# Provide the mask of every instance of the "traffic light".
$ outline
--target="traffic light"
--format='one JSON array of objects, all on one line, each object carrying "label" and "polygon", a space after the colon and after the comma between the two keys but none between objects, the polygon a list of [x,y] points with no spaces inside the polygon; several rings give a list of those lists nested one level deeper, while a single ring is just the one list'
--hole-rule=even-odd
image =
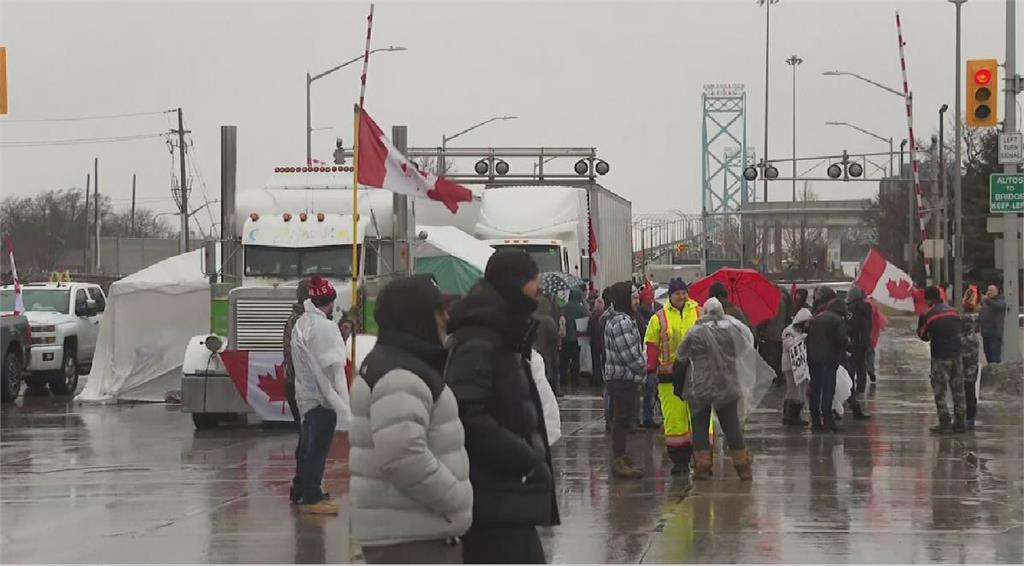
[{"label": "traffic light", "polygon": [[967,106],[966,113],[966,125],[971,128],[990,127],[997,127],[998,70],[998,64],[996,59],[968,59],[967,64],[966,89]]}]

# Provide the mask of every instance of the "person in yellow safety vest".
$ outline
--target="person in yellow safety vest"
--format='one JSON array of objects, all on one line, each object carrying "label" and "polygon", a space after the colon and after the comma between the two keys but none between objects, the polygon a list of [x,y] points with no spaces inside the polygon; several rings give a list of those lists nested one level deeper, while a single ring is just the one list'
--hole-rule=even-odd
[{"label": "person in yellow safety vest", "polygon": [[662,410],[665,441],[669,456],[673,463],[671,475],[688,475],[693,451],[693,441],[691,433],[691,414],[687,403],[673,393],[672,368],[679,345],[699,317],[698,303],[689,298],[687,284],[680,278],[673,278],[669,284],[669,303],[651,317],[645,335],[648,373],[658,375],[658,394]]}]

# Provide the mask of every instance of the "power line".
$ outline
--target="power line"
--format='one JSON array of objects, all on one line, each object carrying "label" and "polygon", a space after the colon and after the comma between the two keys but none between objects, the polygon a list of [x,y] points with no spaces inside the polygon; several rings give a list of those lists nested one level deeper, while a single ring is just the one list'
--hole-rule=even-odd
[{"label": "power line", "polygon": [[174,111],[166,111],[129,113],[78,117],[49,118],[29,119],[8,119],[0,120],[0,124],[7,123],[55,122],[63,122],[84,121],[123,118],[154,115],[167,114]]},{"label": "power line", "polygon": [[42,147],[110,143],[115,143],[148,139],[152,139],[166,136],[166,133],[153,133],[149,134],[142,134],[123,136],[119,136],[88,138],[56,139],[57,140],[24,140],[9,142],[0,142],[0,147]]}]

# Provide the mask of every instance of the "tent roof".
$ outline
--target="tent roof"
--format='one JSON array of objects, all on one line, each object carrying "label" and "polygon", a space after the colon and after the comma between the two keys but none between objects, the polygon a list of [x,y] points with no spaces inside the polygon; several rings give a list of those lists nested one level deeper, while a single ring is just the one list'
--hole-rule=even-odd
[{"label": "tent roof", "polygon": [[443,253],[460,259],[483,272],[490,257],[495,252],[494,248],[484,243],[456,227],[450,226],[417,225],[417,233],[426,233],[426,243],[436,248]]}]

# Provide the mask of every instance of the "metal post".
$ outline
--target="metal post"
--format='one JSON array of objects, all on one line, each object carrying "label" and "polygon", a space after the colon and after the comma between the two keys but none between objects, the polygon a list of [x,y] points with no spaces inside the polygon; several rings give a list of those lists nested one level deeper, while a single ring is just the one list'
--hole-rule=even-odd
[{"label": "metal post", "polygon": [[100,228],[100,205],[98,189],[99,184],[98,179],[98,158],[94,158],[94,171],[93,175],[94,195],[94,219],[95,249],[94,259],[95,273],[101,273]]},{"label": "metal post", "polygon": [[793,123],[792,148],[792,169],[793,173],[792,190],[792,201],[796,202],[796,179],[797,175],[796,160],[796,98],[797,94],[796,83],[796,69],[798,65],[802,64],[803,60],[794,54],[785,61],[791,66],[793,71],[792,88],[792,119]]},{"label": "metal post", "polygon": [[[1003,291],[1007,306],[1007,310],[1004,319],[1004,337],[1002,357],[1005,362],[1015,363],[1021,361],[1021,338],[1018,317],[1020,310],[1020,298],[1018,294],[1020,258],[1017,245],[1021,229],[1020,215],[1015,214],[1003,215]],[[1006,85],[1004,124],[1004,133],[1014,133],[1017,127],[1016,110],[1016,101],[1018,90],[1016,75],[1016,29],[1015,0],[1006,0],[1006,53],[1005,57]],[[1006,163],[1003,168],[1003,173],[1018,173],[1017,164]]]},{"label": "metal post", "polygon": [[136,212],[136,174],[133,174],[132,179],[132,201],[131,205],[130,226],[130,236],[134,238],[136,235],[135,212]]},{"label": "metal post", "polygon": [[891,136],[888,140],[889,146],[889,167],[888,176],[895,176],[895,171],[893,166],[894,154],[893,138]]},{"label": "metal post", "polygon": [[311,122],[311,97],[310,93],[312,80],[310,75],[307,71],[306,78],[306,159],[307,167],[311,165],[311,135],[312,131]]},{"label": "metal post", "polygon": [[946,174],[944,156],[944,113],[949,107],[944,104],[940,107],[939,114],[939,154],[938,159],[939,165],[939,169],[937,173],[941,206],[938,212],[939,216],[939,225],[938,238],[943,241],[943,250],[941,264],[938,279],[944,281],[949,281],[948,273],[949,261],[947,249],[948,200],[945,180]]},{"label": "metal post", "polygon": [[962,196],[962,131],[963,115],[962,111],[961,26],[961,6],[965,0],[953,0],[956,7],[955,101],[955,157],[953,182],[954,216],[954,280],[953,285],[955,298],[962,297],[964,287],[963,282],[963,258],[964,254],[962,224],[963,207]]},{"label": "metal post", "polygon": [[85,187],[85,210],[84,217],[85,237],[83,241],[83,272],[87,272],[89,268],[89,251],[91,238],[90,237],[89,209],[90,193],[90,186],[91,174],[87,172],[87,181]]},{"label": "metal post", "polygon": [[[769,54],[770,48],[770,7],[773,0],[765,0],[766,8],[766,37],[765,60],[765,104],[764,127],[764,144],[763,151],[766,167],[768,163],[767,159],[769,155],[768,147],[769,89]],[[768,180],[765,175],[763,187],[763,201],[768,203]]]},{"label": "metal post", "polygon": [[[411,251],[409,247],[409,236],[408,197],[395,193],[393,197],[393,263],[395,275],[408,275],[411,270]],[[407,126],[392,126],[392,141],[396,149],[404,154],[407,150]]]}]

